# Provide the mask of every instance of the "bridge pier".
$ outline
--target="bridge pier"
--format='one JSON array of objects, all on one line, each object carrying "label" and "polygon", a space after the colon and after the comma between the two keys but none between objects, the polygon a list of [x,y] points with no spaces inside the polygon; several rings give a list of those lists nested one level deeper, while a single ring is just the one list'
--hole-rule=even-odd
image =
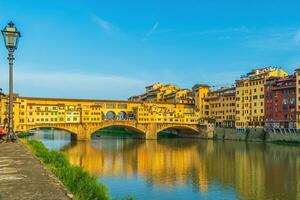
[{"label": "bridge pier", "polygon": [[145,129],[145,139],[150,140],[156,140],[157,138],[157,124],[146,124],[144,129]]},{"label": "bridge pier", "polygon": [[75,128],[77,129],[73,132],[77,133],[77,140],[87,141],[91,140],[91,136],[90,127],[89,129],[86,125],[80,124]]}]

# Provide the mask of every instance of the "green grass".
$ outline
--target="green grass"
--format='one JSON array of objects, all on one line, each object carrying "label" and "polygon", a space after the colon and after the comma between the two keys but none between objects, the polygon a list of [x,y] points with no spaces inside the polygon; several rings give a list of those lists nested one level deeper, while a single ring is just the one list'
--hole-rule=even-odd
[{"label": "green grass", "polygon": [[[69,190],[73,194],[77,200],[108,200],[113,199],[109,195],[106,186],[105,186],[97,181],[96,177],[91,175],[81,167],[71,165],[67,157],[64,153],[57,151],[49,150],[45,147],[43,143],[35,140],[26,140],[26,144],[32,149],[34,153],[61,181]],[[122,199],[131,200],[135,198],[129,196]]]},{"label": "green grass", "polygon": [[35,134],[31,132],[19,132],[21,133],[17,133],[17,136],[20,138],[25,138],[31,136],[33,136]]}]

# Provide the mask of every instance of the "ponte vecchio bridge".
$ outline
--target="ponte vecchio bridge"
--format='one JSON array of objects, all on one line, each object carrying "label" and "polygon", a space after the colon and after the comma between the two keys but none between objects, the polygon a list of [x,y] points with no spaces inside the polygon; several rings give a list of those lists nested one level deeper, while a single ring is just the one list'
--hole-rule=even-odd
[{"label": "ponte vecchio bridge", "polygon": [[[92,134],[99,130],[110,127],[120,127],[125,128],[140,134],[147,139],[157,139],[157,135],[162,131],[170,129],[174,129],[180,134],[191,134],[198,137],[209,137],[212,131],[209,126],[200,122],[198,114],[194,108],[194,105],[190,104],[156,103],[121,101],[103,100],[70,99],[54,98],[17,97],[14,100],[14,115],[15,131],[26,131],[41,128],[53,128],[65,130],[75,135],[78,140],[89,140]],[[6,115],[6,109],[7,97],[1,97],[1,123],[5,123]]]}]

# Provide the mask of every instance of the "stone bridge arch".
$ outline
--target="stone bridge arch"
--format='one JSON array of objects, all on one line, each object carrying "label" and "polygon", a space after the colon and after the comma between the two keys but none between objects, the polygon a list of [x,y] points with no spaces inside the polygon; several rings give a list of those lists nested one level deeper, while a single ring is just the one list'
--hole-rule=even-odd
[{"label": "stone bridge arch", "polygon": [[119,121],[113,120],[106,120],[101,123],[95,126],[94,126],[89,130],[90,134],[91,135],[97,131],[103,129],[111,127],[118,127],[125,128],[131,130],[136,133],[138,134],[145,135],[146,133],[145,129],[141,128],[143,127],[138,126],[136,122],[135,121],[123,120],[117,120]]},{"label": "stone bridge arch", "polygon": [[66,131],[66,132],[70,133],[72,138],[77,139],[78,135],[77,129],[76,126],[68,126],[64,124],[65,125],[51,124],[42,124],[44,125],[40,125],[28,126],[26,127],[26,131],[30,131],[30,130],[46,128],[60,130]]},{"label": "stone bridge arch", "polygon": [[190,133],[193,133],[189,135],[192,135],[190,136],[195,135],[193,136],[199,135],[203,132],[202,131],[199,127],[198,125],[188,125],[172,124],[160,124],[158,125],[157,126],[156,135],[158,135],[162,132],[166,130],[171,129],[182,131],[186,131]]},{"label": "stone bridge arch", "polygon": [[139,134],[143,134],[145,139],[157,139],[158,134],[162,131],[169,129],[188,130],[194,133],[193,136],[201,137],[205,138],[207,130],[203,129],[197,124],[175,124],[153,123],[139,123],[135,120],[104,120],[99,123],[74,123],[52,124],[28,125],[25,130],[29,130],[37,128],[52,128],[64,130],[71,133],[72,135],[76,135],[77,140],[90,140],[92,134],[99,130],[113,126],[126,128],[135,132]]}]

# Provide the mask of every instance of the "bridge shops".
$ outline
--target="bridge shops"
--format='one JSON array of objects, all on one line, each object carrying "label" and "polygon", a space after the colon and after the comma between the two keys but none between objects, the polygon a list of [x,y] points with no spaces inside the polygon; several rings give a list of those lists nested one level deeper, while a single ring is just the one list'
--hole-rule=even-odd
[{"label": "bridge shops", "polygon": [[[80,133],[87,137],[86,134],[92,134],[92,131],[96,131],[106,126],[118,126],[131,127],[140,132],[146,133],[151,125],[151,138],[156,138],[157,131],[167,126],[161,124],[166,124],[172,126],[190,128],[197,132],[199,123],[199,116],[194,107],[194,105],[188,104],[160,103],[141,102],[119,101],[93,100],[71,99],[49,98],[45,98],[25,97],[15,96],[14,101],[14,115],[15,131],[26,131],[31,129],[45,127],[60,128],[77,134]],[[7,120],[7,97],[1,97],[1,111],[0,120],[1,124],[5,124]]]}]

